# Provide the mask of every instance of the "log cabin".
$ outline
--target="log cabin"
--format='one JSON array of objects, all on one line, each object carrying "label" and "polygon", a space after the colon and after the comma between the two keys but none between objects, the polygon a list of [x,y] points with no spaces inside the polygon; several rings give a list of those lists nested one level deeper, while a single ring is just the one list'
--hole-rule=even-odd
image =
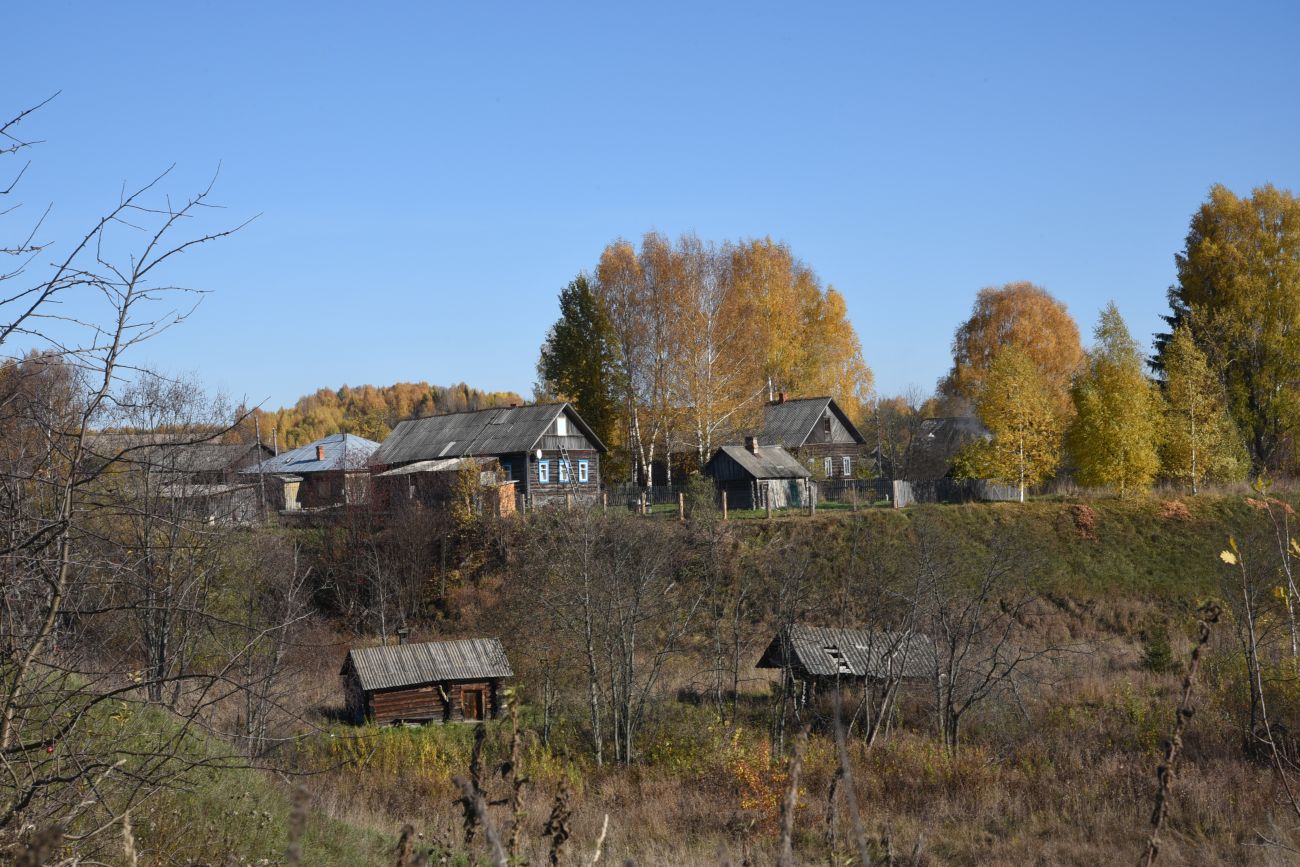
[{"label": "log cabin", "polygon": [[789,398],[782,392],[777,399],[766,404],[763,411],[763,430],[756,435],[761,442],[782,447],[811,470],[816,479],[836,479],[855,478],[863,469],[876,470],[866,439],[832,397],[827,396],[807,398]]},{"label": "log cabin", "polygon": [[421,722],[475,722],[499,718],[507,705],[501,682],[513,674],[500,640],[495,638],[405,643],[350,649],[340,671],[348,716],[357,725],[369,720],[380,725]]}]

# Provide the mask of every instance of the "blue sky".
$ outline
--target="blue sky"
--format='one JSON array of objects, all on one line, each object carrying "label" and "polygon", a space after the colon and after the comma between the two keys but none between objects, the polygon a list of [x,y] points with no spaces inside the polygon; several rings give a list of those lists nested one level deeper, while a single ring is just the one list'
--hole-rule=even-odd
[{"label": "blue sky", "polygon": [[25,130],[44,140],[22,187],[28,209],[55,203],[46,234],[60,241],[116,199],[120,188],[178,164],[166,188],[183,197],[222,166],[215,196],[226,208],[209,227],[261,215],[239,235],[181,259],[168,277],[211,291],[191,321],[149,345],[141,359],[166,370],[196,373],[214,389],[275,408],[319,387],[423,380],[529,393],[540,341],[555,316],[557,291],[615,238],[692,231],[713,241],[767,235],[783,240],[844,296],[882,393],[932,385],[947,369],[951,336],[981,286],[1026,279],[1062,298],[1088,335],[1102,305],[1113,298],[1140,341],[1156,331],[1190,216],[1216,181],[1243,193],[1264,182],[1300,189],[1300,73],[1293,48],[1300,8],[1290,3],[854,4],[154,3],[109,4],[31,3],[8,9],[3,114],[63,91]]}]

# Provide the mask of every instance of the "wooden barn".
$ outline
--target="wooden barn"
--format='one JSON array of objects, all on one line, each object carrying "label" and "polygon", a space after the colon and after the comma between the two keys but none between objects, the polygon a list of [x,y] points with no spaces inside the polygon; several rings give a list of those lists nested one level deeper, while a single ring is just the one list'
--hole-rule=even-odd
[{"label": "wooden barn", "polygon": [[262,482],[269,505],[276,510],[293,512],[305,509],[324,509],[367,502],[369,497],[370,475],[368,464],[370,457],[379,447],[379,443],[351,434],[337,433],[285,452],[241,471],[245,478],[253,478]]},{"label": "wooden barn", "polygon": [[460,458],[494,458],[498,463],[505,482],[513,481],[526,506],[550,503],[593,502],[599,500],[601,460],[607,449],[569,403],[503,407],[419,418],[399,423],[371,458],[375,474],[384,473],[420,462]]},{"label": "wooden barn", "polygon": [[854,478],[864,466],[877,472],[871,446],[867,445],[865,438],[832,397],[828,396],[792,399],[782,393],[777,399],[766,404],[763,411],[763,430],[757,435],[761,442],[781,446],[813,472],[815,477],[829,479]]},{"label": "wooden barn", "polygon": [[499,718],[506,707],[501,681],[514,675],[498,638],[407,643],[350,649],[340,672],[348,715],[356,725],[368,720],[381,725],[411,722],[472,722]]},{"label": "wooden barn", "polygon": [[778,633],[765,650],[756,667],[762,669],[784,669],[797,682],[816,683],[855,680],[877,681],[926,679],[933,676],[936,664],[934,646],[928,637],[916,633],[861,629],[830,628],[793,625]]},{"label": "wooden barn", "polygon": [[769,506],[774,509],[804,506],[816,495],[815,486],[810,480],[811,472],[780,446],[760,446],[756,437],[746,437],[745,446],[724,445],[713,455],[703,469],[703,474],[713,479],[718,490],[726,493],[729,509],[760,509]]}]

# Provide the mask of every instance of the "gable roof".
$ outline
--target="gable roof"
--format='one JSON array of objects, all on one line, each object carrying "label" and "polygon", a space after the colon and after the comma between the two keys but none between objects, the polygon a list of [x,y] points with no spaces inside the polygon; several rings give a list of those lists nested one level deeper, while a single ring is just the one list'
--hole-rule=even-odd
[{"label": "gable roof", "polygon": [[504,678],[514,676],[500,641],[497,637],[443,641],[421,642],[350,649],[340,673],[347,673],[349,660],[364,691],[404,687],[444,681]]},{"label": "gable roof", "polygon": [[835,415],[856,443],[863,444],[867,441],[831,396],[787,399],[766,404],[764,408],[764,426],[759,442],[775,443],[788,448],[798,448],[805,444],[820,420],[828,409]]},{"label": "gable roof", "polygon": [[532,451],[562,412],[600,453],[608,451],[569,403],[560,403],[498,408],[433,416],[400,422],[373,455],[373,463],[385,465],[453,457],[501,455]]},{"label": "gable roof", "polygon": [[[338,470],[354,470],[366,468],[371,456],[381,446],[377,442],[351,434],[337,433],[325,437],[308,444],[283,453],[240,472],[246,474],[305,474]],[[324,446],[324,460],[317,459],[317,446]]]},{"label": "gable roof", "polygon": [[950,471],[956,455],[963,446],[977,439],[990,437],[989,432],[976,416],[954,416],[923,419],[911,443],[905,462],[907,481],[935,481],[946,477]]},{"label": "gable roof", "polygon": [[727,445],[720,447],[705,467],[706,475],[709,467],[723,454],[736,463],[742,470],[755,479],[787,479],[810,478],[811,472],[781,446],[759,446],[754,453],[743,446]]},{"label": "gable roof", "polygon": [[[143,433],[105,433],[86,436],[86,447],[89,457],[93,460],[145,465],[158,470],[182,473],[217,472],[236,470],[257,464],[260,447],[252,443],[224,443],[212,441],[195,442],[205,434]],[[270,449],[262,445],[261,453],[269,453]]]},{"label": "gable roof", "polygon": [[846,629],[792,625],[776,635],[763,654],[756,668],[785,668],[788,651],[791,666],[813,676],[887,677],[920,678],[932,675],[936,664],[934,645],[928,637],[917,633],[861,629]]}]

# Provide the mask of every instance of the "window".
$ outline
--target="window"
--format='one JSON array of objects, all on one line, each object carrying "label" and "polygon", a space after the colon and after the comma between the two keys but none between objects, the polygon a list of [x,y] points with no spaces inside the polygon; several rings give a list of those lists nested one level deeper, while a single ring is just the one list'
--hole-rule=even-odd
[{"label": "window", "polygon": [[545,484],[549,483],[549,460],[540,460],[537,465],[538,484]]},{"label": "window", "polygon": [[585,460],[580,460],[578,463],[578,480],[580,484],[587,484],[589,481],[589,462]]},{"label": "window", "polygon": [[849,456],[842,456],[842,473],[845,478],[849,478],[852,477],[852,458]]},{"label": "window", "polygon": [[568,483],[570,479],[569,468],[569,461],[563,459],[558,462],[559,480],[560,483]]},{"label": "window", "polygon": [[567,418],[563,413],[556,419],[556,436],[568,436],[568,425]]},{"label": "window", "polygon": [[825,457],[823,461],[823,469],[824,475],[828,478],[832,476],[833,472],[833,459],[830,457]]},{"label": "window", "polygon": [[823,418],[823,427],[824,433],[829,437],[832,433],[832,420],[829,414]]},{"label": "window", "polygon": [[513,481],[512,464],[508,462],[501,463],[501,465],[505,481]]}]

